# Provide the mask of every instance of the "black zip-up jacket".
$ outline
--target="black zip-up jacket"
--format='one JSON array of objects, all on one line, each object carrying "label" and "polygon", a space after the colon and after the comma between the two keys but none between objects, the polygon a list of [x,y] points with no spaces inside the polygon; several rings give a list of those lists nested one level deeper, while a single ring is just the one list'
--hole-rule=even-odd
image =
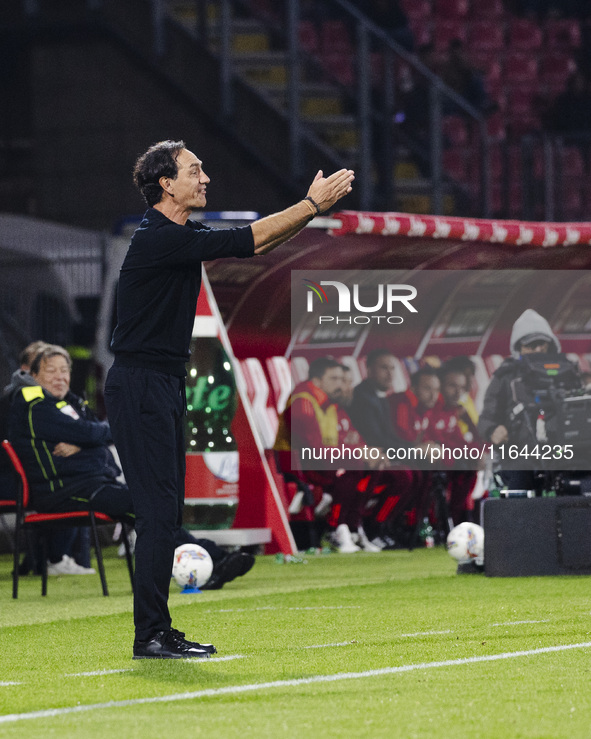
[{"label": "black zip-up jacket", "polygon": [[212,229],[200,223],[188,220],[185,226],[174,223],[156,209],[149,208],[134,235],[121,269],[117,297],[117,323],[111,343],[116,365],[153,369],[179,376],[186,376],[185,365],[189,358],[189,348],[194,322],[197,299],[201,283],[201,262],[224,257],[249,257],[254,255],[254,241],[250,226],[231,229]]},{"label": "black zip-up jacket", "polygon": [[[29,483],[32,505],[48,511],[52,505],[67,499],[78,490],[113,481],[121,473],[108,447],[112,440],[108,423],[98,421],[82,399],[70,392],[64,400],[59,400],[38,385],[24,387],[16,393],[11,407],[9,419],[9,437],[25,469]],[[51,453],[59,442],[66,442],[81,447],[80,451],[68,457],[57,457]]]},{"label": "black zip-up jacket", "polygon": [[365,379],[354,388],[353,401],[348,411],[349,415],[365,442],[371,446],[385,448],[392,447],[406,448],[410,446],[408,442],[398,437],[394,431],[389,402],[386,397],[380,397],[377,393],[374,385],[369,379]]}]

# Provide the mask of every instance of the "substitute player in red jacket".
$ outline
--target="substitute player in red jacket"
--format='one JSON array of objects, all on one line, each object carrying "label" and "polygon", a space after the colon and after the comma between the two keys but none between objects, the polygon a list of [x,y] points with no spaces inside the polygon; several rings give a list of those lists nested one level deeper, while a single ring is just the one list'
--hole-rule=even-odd
[{"label": "substitute player in red jacket", "polygon": [[[429,366],[425,366],[412,375],[410,388],[404,392],[394,394],[388,397],[392,423],[394,433],[406,447],[425,447],[430,440],[433,410],[439,398],[440,382],[437,371]],[[382,475],[389,481],[381,496],[381,499],[373,514],[374,523],[386,526],[391,525],[404,513],[413,508],[422,509],[430,484],[430,473],[420,470],[407,468],[401,460],[400,467]]]},{"label": "substitute player in red jacket", "polygon": [[[481,449],[482,444],[479,439],[475,420],[466,409],[463,400],[468,391],[468,381],[465,373],[457,370],[451,365],[447,368],[445,364],[440,370],[441,394],[431,413],[428,440],[437,442],[443,447],[450,449]],[[473,469],[473,463],[462,458],[451,461],[445,458],[441,465],[447,472],[447,491],[448,513],[455,526],[465,520],[471,520],[474,505],[471,496],[472,491],[476,483],[477,474]]]},{"label": "substitute player in red jacket", "polygon": [[275,445],[279,465],[286,479],[296,479],[310,485],[317,486],[333,497],[333,506],[329,523],[335,527],[334,541],[341,552],[360,551],[351,539],[351,531],[357,531],[361,523],[361,502],[365,492],[362,482],[367,460],[336,460],[335,455],[343,450],[363,450],[367,448],[345,410],[339,404],[345,389],[344,367],[331,357],[322,357],[311,362],[308,380],[296,386],[281,417]]}]

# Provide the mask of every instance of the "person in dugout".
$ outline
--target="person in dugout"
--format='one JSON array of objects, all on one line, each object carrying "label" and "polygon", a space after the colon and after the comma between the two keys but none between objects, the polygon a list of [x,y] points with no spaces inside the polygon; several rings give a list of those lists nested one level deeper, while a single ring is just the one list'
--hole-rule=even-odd
[{"label": "person in dugout", "polygon": [[[392,394],[387,397],[394,436],[402,441],[397,446],[406,456],[410,448],[416,448],[418,454],[426,451],[429,445],[432,449],[438,447],[438,443],[432,440],[433,410],[438,403],[441,385],[437,370],[429,365],[425,365],[410,377],[410,386],[406,391]],[[379,527],[378,537],[390,546],[405,517],[407,525],[414,526],[416,513],[424,508],[431,488],[432,476],[428,470],[410,469],[402,462],[390,458],[389,483],[380,493],[378,503],[369,517],[366,525],[374,532]]]},{"label": "person in dugout", "polygon": [[[439,443],[443,448],[475,450],[480,451],[482,447],[477,430],[477,418],[474,414],[473,405],[466,402],[468,391],[468,377],[455,361],[451,361],[442,365],[439,374],[441,386],[440,397],[432,412],[431,431],[428,435],[428,439]],[[471,520],[474,507],[471,495],[477,481],[477,473],[474,469],[475,463],[470,459],[463,458],[451,460],[446,459],[440,469],[445,470],[446,494],[450,524],[456,525],[467,520]]]},{"label": "person in dugout", "polygon": [[[301,498],[305,496],[305,486],[311,487],[317,491],[332,496],[332,507],[328,519],[328,525],[333,530],[331,541],[341,553],[353,553],[361,550],[378,551],[363,532],[361,517],[362,503],[365,496],[367,475],[363,470],[372,463],[368,460],[331,464],[330,457],[314,461],[307,450],[315,450],[317,455],[323,456],[333,448],[359,449],[366,446],[346,411],[340,404],[345,392],[345,378],[343,365],[331,357],[320,357],[310,362],[308,379],[296,385],[281,416],[274,448],[280,469],[288,481],[295,480],[299,483]],[[354,542],[354,536],[358,537],[360,546]],[[346,471],[338,467],[349,467]]]}]

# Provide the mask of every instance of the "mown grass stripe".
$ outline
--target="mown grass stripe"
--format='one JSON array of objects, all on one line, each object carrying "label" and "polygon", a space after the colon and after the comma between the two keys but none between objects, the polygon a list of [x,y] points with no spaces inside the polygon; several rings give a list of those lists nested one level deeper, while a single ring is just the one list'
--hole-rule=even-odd
[{"label": "mown grass stripe", "polygon": [[131,707],[138,705],[173,702],[259,691],[275,688],[296,687],[305,685],[384,676],[414,671],[481,663],[552,653],[576,649],[591,649],[591,642],[584,642],[519,651],[426,663],[421,663],[376,669],[360,672],[338,673],[330,675],[319,675],[306,678],[299,678],[207,689],[182,693],[92,704],[81,705],[0,716],[0,724],[10,723],[41,718],[49,718],[104,709]]},{"label": "mown grass stripe", "polygon": [[114,669],[104,670],[88,671],[76,673],[69,673],[64,675],[64,677],[76,677],[99,676],[106,675],[129,672],[133,670],[133,668],[124,668],[120,669]]},{"label": "mown grass stripe", "polygon": [[310,649],[323,648],[332,647],[349,646],[357,642],[353,641],[345,641],[347,642],[333,643],[323,644],[304,646],[303,649]]},{"label": "mown grass stripe", "polygon": [[442,630],[440,631],[430,631],[410,633],[400,634],[398,638],[404,638],[424,636],[437,635],[443,635],[453,633],[451,630]]},{"label": "mown grass stripe", "polygon": [[544,620],[527,620],[513,621],[497,623],[494,623],[490,626],[497,627],[501,626],[520,625],[537,624],[544,623],[548,623],[550,622],[549,618]]}]

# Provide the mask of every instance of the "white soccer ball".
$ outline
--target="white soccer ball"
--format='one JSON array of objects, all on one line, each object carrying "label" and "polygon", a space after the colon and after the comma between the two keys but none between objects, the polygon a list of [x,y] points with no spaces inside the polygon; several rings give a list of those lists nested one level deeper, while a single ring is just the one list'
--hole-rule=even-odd
[{"label": "white soccer ball", "polygon": [[201,587],[207,583],[213,571],[213,562],[209,553],[202,546],[195,544],[183,544],[175,549],[173,564],[172,575],[179,587],[183,588],[188,587],[192,588],[197,587]]},{"label": "white soccer ball", "polygon": [[461,564],[474,561],[478,566],[484,563],[484,530],[480,525],[469,522],[462,522],[451,530],[447,538],[447,549],[450,555]]}]

